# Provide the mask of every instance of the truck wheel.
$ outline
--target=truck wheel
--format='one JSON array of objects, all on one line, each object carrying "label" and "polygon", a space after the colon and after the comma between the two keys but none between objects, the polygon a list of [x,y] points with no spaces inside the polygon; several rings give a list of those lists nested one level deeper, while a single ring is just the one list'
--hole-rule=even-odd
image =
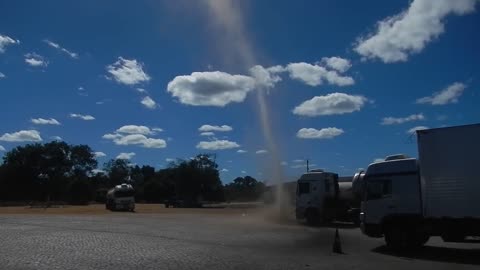
[{"label": "truck wheel", "polygon": [[386,244],[388,248],[399,251],[402,250],[406,249],[408,246],[408,235],[407,231],[403,229],[399,226],[391,225],[386,228],[385,231],[384,235]]},{"label": "truck wheel", "polygon": [[425,234],[421,233],[423,234],[418,234],[414,236],[411,243],[410,244],[411,247],[415,248],[419,248],[425,245],[428,241],[430,237],[429,235]]},{"label": "truck wheel", "polygon": [[417,232],[413,229],[406,228],[398,225],[393,225],[387,228],[385,232],[385,240],[388,247],[398,251],[409,249],[416,249],[421,247],[427,243],[430,236],[426,234]]},{"label": "truck wheel", "polygon": [[445,234],[441,236],[442,240],[445,242],[461,242],[465,240],[466,236],[462,234],[456,233],[448,233],[450,234]]}]

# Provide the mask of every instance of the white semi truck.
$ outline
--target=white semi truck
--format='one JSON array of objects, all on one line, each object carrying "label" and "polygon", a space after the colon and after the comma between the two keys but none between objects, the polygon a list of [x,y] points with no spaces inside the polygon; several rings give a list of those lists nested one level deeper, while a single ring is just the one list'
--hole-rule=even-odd
[{"label": "white semi truck", "polygon": [[113,211],[120,210],[129,211],[133,212],[135,208],[135,198],[134,200],[135,191],[131,184],[122,184],[118,185],[111,189],[107,192],[106,209]]},{"label": "white semi truck", "polygon": [[360,200],[356,200],[356,197],[352,189],[352,182],[339,182],[338,174],[321,170],[311,170],[301,176],[297,182],[296,203],[296,216],[297,220],[301,220],[305,219],[309,224],[314,224],[327,223],[334,220],[351,221],[357,222],[359,204]]},{"label": "white semi truck", "polygon": [[478,170],[480,163],[480,124],[421,130],[417,131],[417,138],[419,159],[409,158],[399,155],[388,158],[382,162],[370,164],[365,173],[358,175],[362,178],[363,192],[360,217],[362,232],[371,237],[384,237],[388,247],[399,249],[412,248],[421,246],[427,242],[430,236],[441,236],[445,242],[457,242],[464,241],[467,236],[480,236],[480,177]]}]

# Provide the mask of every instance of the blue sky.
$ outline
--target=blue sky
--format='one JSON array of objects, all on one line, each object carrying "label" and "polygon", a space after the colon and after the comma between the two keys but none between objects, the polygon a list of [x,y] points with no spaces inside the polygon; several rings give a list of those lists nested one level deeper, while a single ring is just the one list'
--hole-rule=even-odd
[{"label": "blue sky", "polygon": [[[99,165],[118,156],[140,165],[149,164],[161,169],[173,158],[188,158],[202,152],[216,153],[223,181],[227,182],[247,173],[262,180],[272,178],[272,169],[281,168],[283,178],[293,179],[304,172],[305,158],[318,167],[348,175],[389,154],[401,153],[416,156],[416,139],[407,131],[416,128],[478,123],[480,118],[479,74],[480,49],[478,0],[449,1],[445,0],[370,1],[368,6],[358,1],[206,1],[80,1],[76,3],[61,1],[17,1],[1,2],[0,33],[0,155],[19,145],[60,139],[73,144],[88,144],[99,153]],[[261,121],[262,111],[267,111],[266,124]]]}]

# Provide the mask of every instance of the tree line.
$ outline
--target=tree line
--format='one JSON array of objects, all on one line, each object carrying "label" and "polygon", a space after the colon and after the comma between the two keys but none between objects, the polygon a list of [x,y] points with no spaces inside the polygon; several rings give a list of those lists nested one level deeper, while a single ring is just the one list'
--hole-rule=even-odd
[{"label": "tree line", "polygon": [[129,160],[119,159],[111,159],[103,165],[103,170],[98,170],[98,163],[92,149],[87,145],[71,145],[64,142],[54,141],[44,144],[28,144],[24,146],[19,146],[5,153],[3,157],[3,162],[0,166],[0,202],[59,202],[73,204],[87,204],[92,201],[104,202],[107,190],[121,183],[129,183],[133,185],[136,191],[135,197],[138,202],[159,203],[173,199],[193,202],[198,201],[220,202],[225,201],[238,201],[259,200],[265,189],[265,184],[249,176],[238,177],[231,183],[223,185],[219,176],[218,165],[215,160],[215,155],[209,154],[199,154],[193,158],[187,160],[179,159],[169,164],[166,168],[157,170],[153,167],[148,165],[139,166],[131,164]]}]

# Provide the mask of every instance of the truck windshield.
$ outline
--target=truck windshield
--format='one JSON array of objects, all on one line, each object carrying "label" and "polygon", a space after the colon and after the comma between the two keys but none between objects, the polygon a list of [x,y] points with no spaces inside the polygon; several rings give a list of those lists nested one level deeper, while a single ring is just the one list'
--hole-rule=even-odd
[{"label": "truck windshield", "polygon": [[124,190],[120,190],[115,192],[115,197],[130,197],[134,196],[134,190],[128,190],[122,191]]},{"label": "truck windshield", "polygon": [[304,194],[305,194],[309,193],[310,187],[310,183],[298,183],[298,193],[299,195]]},{"label": "truck windshield", "polygon": [[371,200],[378,199],[389,196],[391,195],[392,189],[391,180],[387,179],[380,179],[376,180],[371,180],[367,182],[366,195],[366,200]]}]

